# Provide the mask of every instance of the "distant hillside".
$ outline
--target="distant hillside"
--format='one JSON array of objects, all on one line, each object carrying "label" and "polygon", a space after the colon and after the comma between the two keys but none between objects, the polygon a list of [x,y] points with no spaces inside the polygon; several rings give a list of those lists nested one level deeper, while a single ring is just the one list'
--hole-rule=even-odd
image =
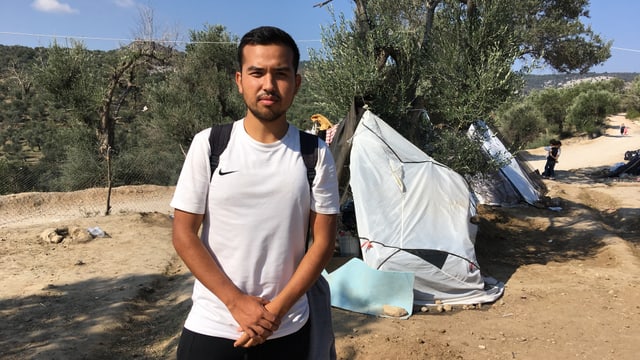
[{"label": "distant hillside", "polygon": [[526,75],[525,78],[526,83],[525,86],[525,92],[528,92],[532,90],[553,87],[561,87],[574,82],[588,79],[601,80],[608,78],[620,78],[626,82],[630,82],[636,78],[640,73],[588,73],[586,74],[560,74],[538,75]]}]

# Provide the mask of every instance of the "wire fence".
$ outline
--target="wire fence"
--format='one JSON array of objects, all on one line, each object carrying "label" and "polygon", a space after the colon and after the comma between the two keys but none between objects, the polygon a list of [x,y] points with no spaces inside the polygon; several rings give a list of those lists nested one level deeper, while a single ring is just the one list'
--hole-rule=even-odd
[{"label": "wire fence", "polygon": [[[156,153],[151,157],[143,153],[122,154],[114,161],[110,177],[114,183],[110,194],[106,186],[107,172],[105,164],[82,152],[63,161],[54,163],[40,162],[38,157],[19,159],[6,153],[0,153],[0,227],[24,225],[90,217],[103,216],[107,213],[107,199],[109,198],[109,214],[158,212],[171,215],[172,211],[169,205],[182,164],[183,155]],[[84,189],[71,192],[58,189]]]},{"label": "wire fence", "polygon": [[[33,192],[4,195],[0,196],[0,228],[8,226],[16,226],[49,223],[80,218],[104,216],[107,208],[108,188],[92,188],[90,189],[71,192]],[[110,202],[111,206],[110,214],[119,214],[135,212],[155,212],[171,214],[172,210],[169,205],[175,187],[150,185],[120,186],[112,189]]]}]

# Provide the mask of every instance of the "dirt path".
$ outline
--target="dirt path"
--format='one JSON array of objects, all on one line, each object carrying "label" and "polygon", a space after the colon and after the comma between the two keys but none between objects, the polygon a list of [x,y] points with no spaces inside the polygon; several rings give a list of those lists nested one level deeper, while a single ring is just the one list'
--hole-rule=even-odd
[{"label": "dirt path", "polygon": [[[581,169],[608,168],[620,162],[625,162],[624,157],[625,150],[640,150],[640,122],[625,119],[623,114],[609,117],[608,125],[604,135],[595,139],[580,138],[563,140],[560,160],[556,166],[556,170],[560,179],[564,172]],[[546,151],[542,147],[521,152],[533,169],[538,169],[542,174],[546,159]],[[629,134],[625,136],[620,136],[619,127],[623,122],[629,129]]]}]

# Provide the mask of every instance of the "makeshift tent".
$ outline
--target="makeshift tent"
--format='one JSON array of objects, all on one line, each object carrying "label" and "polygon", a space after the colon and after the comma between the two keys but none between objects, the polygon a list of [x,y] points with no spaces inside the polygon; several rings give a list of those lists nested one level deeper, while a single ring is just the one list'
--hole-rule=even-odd
[{"label": "makeshift tent", "polygon": [[[354,201],[358,232],[364,262],[374,269],[388,271],[413,272],[415,276],[414,289],[414,304],[419,305],[433,304],[437,301],[453,304],[470,304],[496,301],[503,293],[503,284],[482,275],[476,259],[474,245],[477,226],[470,221],[475,214],[475,205],[472,194],[464,178],[452,170],[432,159],[371,112],[352,108],[352,112],[344,121],[357,123],[354,134],[347,139],[337,139],[343,143],[343,152],[350,143],[349,159],[350,185]],[[342,170],[344,156],[337,154],[338,171]],[[353,128],[353,123],[345,123],[343,129]]]},{"label": "makeshift tent", "polygon": [[496,172],[489,174],[480,174],[468,179],[479,203],[489,205],[513,205],[524,202],[533,205],[540,201],[540,196],[547,192],[544,184],[526,164],[512,155],[498,138],[484,122],[479,120],[468,129],[468,137],[482,141],[482,147],[486,155],[495,161],[506,164]]}]

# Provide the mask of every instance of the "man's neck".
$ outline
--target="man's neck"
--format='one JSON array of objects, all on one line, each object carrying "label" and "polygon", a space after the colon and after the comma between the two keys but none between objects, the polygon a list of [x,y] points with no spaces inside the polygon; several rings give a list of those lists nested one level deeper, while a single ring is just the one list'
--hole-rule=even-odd
[{"label": "man's neck", "polygon": [[262,121],[248,114],[245,118],[244,125],[245,130],[250,137],[259,142],[267,144],[275,142],[283,138],[287,133],[289,125],[285,117],[272,121]]}]

